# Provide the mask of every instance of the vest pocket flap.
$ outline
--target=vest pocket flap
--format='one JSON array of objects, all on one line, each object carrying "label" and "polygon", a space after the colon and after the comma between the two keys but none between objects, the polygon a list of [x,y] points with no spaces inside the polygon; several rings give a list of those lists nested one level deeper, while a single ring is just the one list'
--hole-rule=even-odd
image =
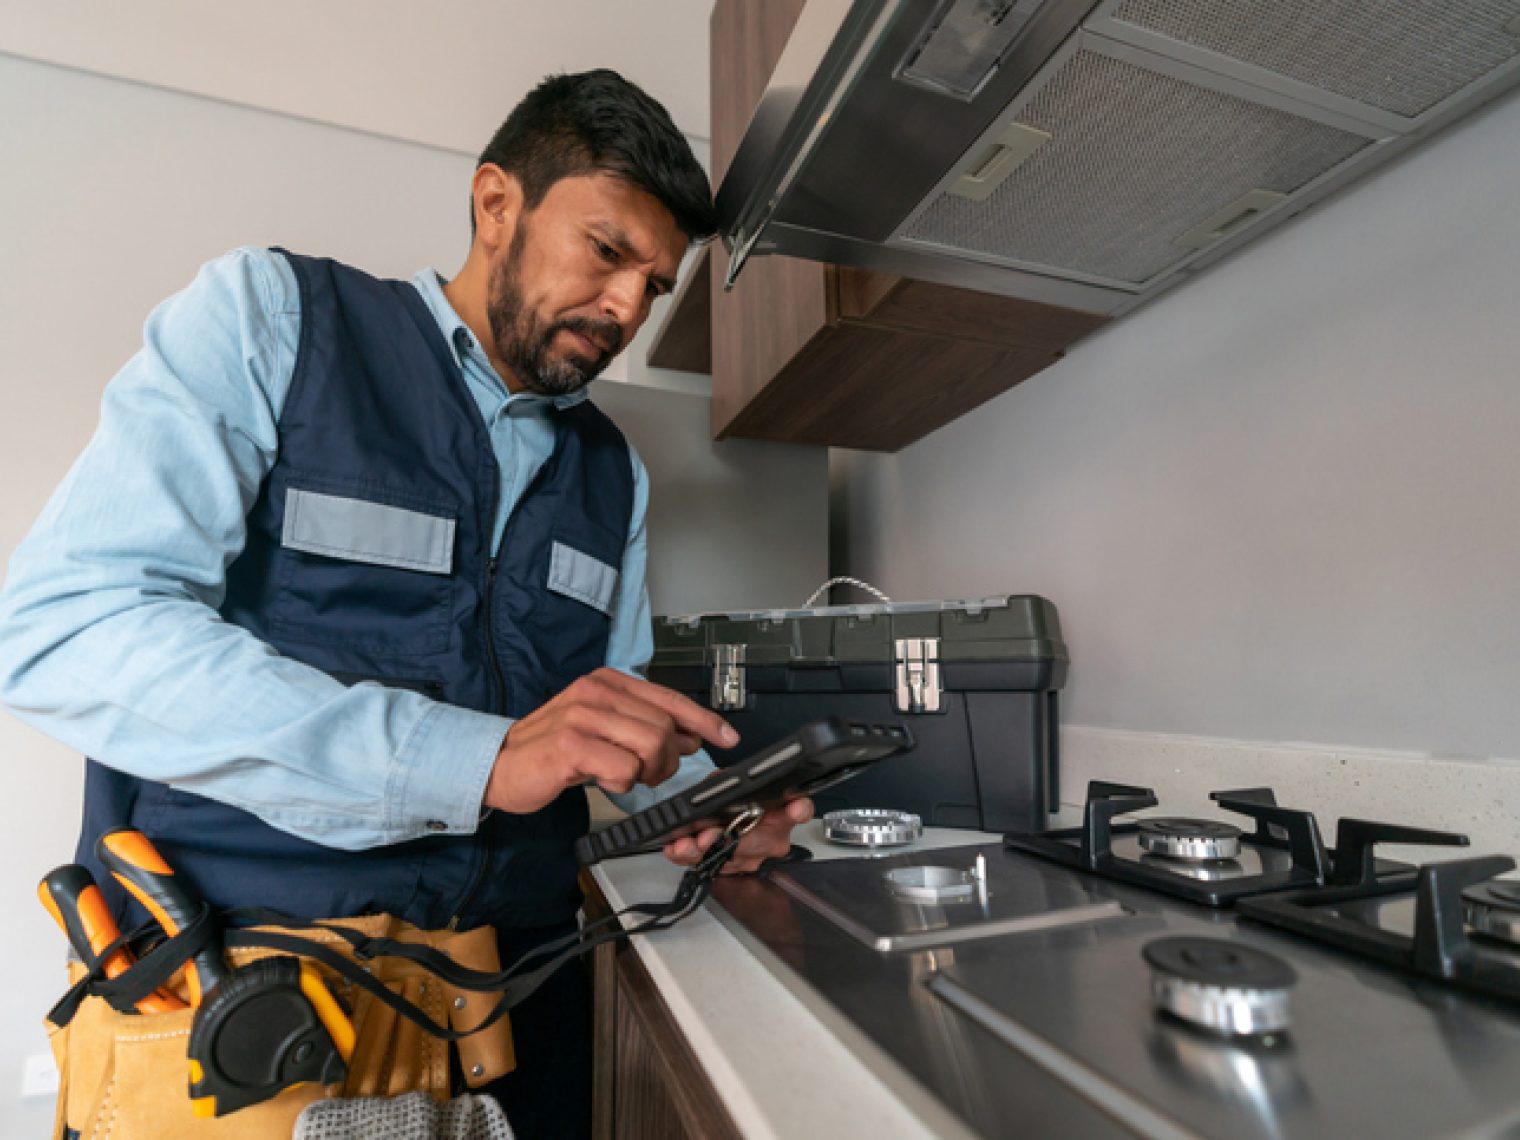
[{"label": "vest pocket flap", "polygon": [[550,590],[583,602],[605,614],[612,616],[620,571],[592,556],[555,540],[552,545],[548,584]]},{"label": "vest pocket flap", "polygon": [[281,542],[287,548],[329,557],[436,574],[449,574],[452,569],[456,520],[362,499],[325,494],[292,487],[287,490]]}]

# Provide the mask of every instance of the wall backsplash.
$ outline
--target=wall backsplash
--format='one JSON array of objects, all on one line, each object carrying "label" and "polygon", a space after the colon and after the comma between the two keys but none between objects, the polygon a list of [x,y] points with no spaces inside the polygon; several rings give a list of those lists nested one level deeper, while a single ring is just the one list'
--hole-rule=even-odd
[{"label": "wall backsplash", "polygon": [[1269,786],[1281,805],[1314,810],[1326,842],[1333,845],[1337,818],[1350,817],[1463,833],[1473,841],[1469,848],[1405,847],[1390,845],[1378,850],[1389,857],[1422,863],[1496,852],[1520,856],[1520,761],[1481,761],[1343,748],[1271,744],[1075,727],[1062,730],[1062,811],[1052,826],[1075,826],[1081,822],[1081,805],[1089,779],[1133,783],[1154,789],[1161,813],[1225,818],[1248,827],[1246,821],[1229,816],[1207,799],[1209,791]]}]

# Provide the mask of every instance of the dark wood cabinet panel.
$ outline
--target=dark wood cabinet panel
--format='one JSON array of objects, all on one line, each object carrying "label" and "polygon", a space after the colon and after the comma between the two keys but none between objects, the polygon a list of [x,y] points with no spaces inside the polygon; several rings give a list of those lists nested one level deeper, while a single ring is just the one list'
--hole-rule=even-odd
[{"label": "dark wood cabinet panel", "polygon": [[805,0],[716,0],[710,23],[711,160],[713,187],[720,185],[751,117],[805,5]]},{"label": "dark wood cabinet panel", "polygon": [[[749,260],[731,292],[722,290],[729,259],[721,245],[714,245],[712,281],[713,436],[752,435],[736,428],[743,413],[773,386],[778,376],[794,365],[800,353],[833,323],[832,282],[829,266],[775,256]],[[780,438],[762,435],[753,438]]]},{"label": "dark wood cabinet panel", "polygon": [[[731,292],[723,289],[730,259],[719,241],[714,243],[710,287],[712,312],[713,404],[712,427],[716,438],[738,433],[733,426],[748,406],[765,392],[771,381],[833,320],[832,287],[828,267],[818,263],[776,256],[750,259]],[[719,186],[804,5],[803,0],[717,0],[711,19],[711,159],[714,187]]]},{"label": "dark wood cabinet panel", "polygon": [[727,435],[870,450],[895,451],[949,422],[1053,362],[1058,354],[1047,350],[1000,346],[842,324],[815,338],[733,421]]},{"label": "dark wood cabinet panel", "polygon": [[[600,945],[593,953],[595,1073],[594,1077],[593,1138],[602,1140],[740,1140],[738,1130],[634,950],[625,940]],[[582,873],[587,921],[595,921],[611,913],[592,876]]]},{"label": "dark wood cabinet panel", "polygon": [[839,268],[838,319],[868,326],[976,342],[1057,352],[1109,320],[1104,316],[965,289],[865,271]]},{"label": "dark wood cabinet panel", "polygon": [[665,322],[660,328],[647,354],[647,362],[652,366],[682,371],[712,373],[711,299],[710,284],[712,246],[700,250],[685,279],[670,300]]}]

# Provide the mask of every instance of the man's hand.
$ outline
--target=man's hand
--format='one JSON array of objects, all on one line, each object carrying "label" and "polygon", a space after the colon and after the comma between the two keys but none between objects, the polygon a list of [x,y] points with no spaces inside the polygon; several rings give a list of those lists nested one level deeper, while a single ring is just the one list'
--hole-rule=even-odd
[{"label": "man's hand", "polygon": [[[790,849],[790,836],[794,827],[812,819],[814,806],[809,798],[797,798],[787,802],[783,807],[767,811],[751,831],[742,838],[733,856],[723,868],[721,874],[737,874],[752,873],[767,859],[786,855]],[[664,846],[663,852],[670,861],[683,866],[695,865],[722,834],[722,827],[712,826],[693,836],[681,838]]]},{"label": "man's hand", "polygon": [[681,757],[699,749],[704,741],[721,748],[733,747],[740,737],[721,717],[672,690],[605,667],[572,683],[562,693],[513,724],[499,752],[486,787],[485,805],[521,815],[546,807],[565,789],[591,783],[612,794],[627,792],[637,784],[658,785],[677,771]]}]

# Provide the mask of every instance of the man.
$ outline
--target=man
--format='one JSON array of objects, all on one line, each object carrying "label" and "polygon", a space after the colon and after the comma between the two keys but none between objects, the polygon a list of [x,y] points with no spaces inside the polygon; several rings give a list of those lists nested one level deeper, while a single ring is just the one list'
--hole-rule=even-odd
[{"label": "man", "polygon": [[[473,241],[463,269],[449,282],[426,270],[408,283],[376,280],[346,266],[278,251],[241,250],[212,263],[148,319],[144,347],[106,389],[99,431],[15,556],[0,607],[0,696],[20,716],[90,756],[79,860],[91,866],[97,836],[126,824],[145,831],[194,890],[219,907],[267,905],[313,918],[388,912],[426,929],[495,925],[504,961],[573,929],[579,898],[570,846],[587,825],[583,785],[594,783],[634,810],[710,771],[702,743],[729,748],[738,738],[718,716],[639,677],[653,648],[645,583],[645,470],[615,427],[585,399],[585,387],[631,339],[673,280],[685,249],[715,229],[708,181],[661,106],[611,71],[547,79],[512,114],[483,153],[471,186]],[[583,973],[568,968],[512,1015],[520,1067],[493,1087],[520,1135],[575,1136],[589,1121],[589,1026]],[[743,841],[735,871],[787,850],[790,828],[812,813],[804,800],[772,813]],[[695,863],[717,832],[667,846],[673,862]]]}]

